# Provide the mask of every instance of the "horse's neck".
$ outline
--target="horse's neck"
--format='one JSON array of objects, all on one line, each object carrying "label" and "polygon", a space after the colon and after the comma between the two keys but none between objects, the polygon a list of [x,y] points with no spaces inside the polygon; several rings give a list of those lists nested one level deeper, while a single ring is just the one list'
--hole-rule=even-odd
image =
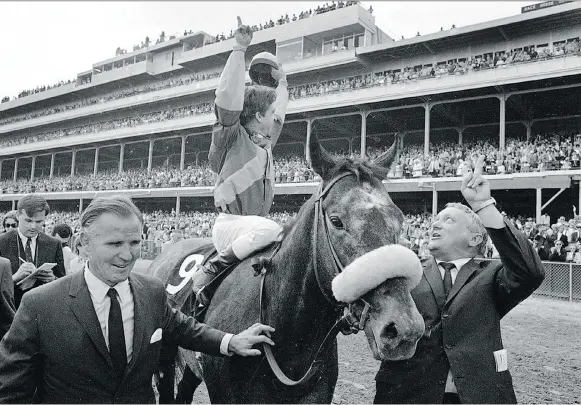
[{"label": "horse's neck", "polygon": [[327,301],[320,291],[314,271],[313,243],[314,237],[314,208],[307,211],[299,218],[291,231],[285,238],[281,248],[273,262],[272,278],[267,276],[266,295],[266,313],[267,319],[276,329],[277,341],[286,341],[298,350],[302,346],[309,348],[315,343],[321,341],[328,330],[335,320],[331,314],[333,308]]}]

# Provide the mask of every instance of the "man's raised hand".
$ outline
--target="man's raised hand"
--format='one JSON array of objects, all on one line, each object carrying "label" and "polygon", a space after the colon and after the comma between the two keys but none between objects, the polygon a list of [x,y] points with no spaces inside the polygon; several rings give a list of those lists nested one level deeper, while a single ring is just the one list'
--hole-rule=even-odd
[{"label": "man's raised hand", "polygon": [[238,26],[235,32],[235,39],[238,45],[248,47],[252,41],[253,33],[250,27],[246,25],[243,25],[240,16],[237,16]]},{"label": "man's raised hand", "polygon": [[490,187],[489,182],[482,175],[485,156],[484,155],[480,155],[473,169],[470,165],[466,164],[463,169],[463,179],[461,189],[462,194],[468,203],[472,206],[485,201],[491,198]]}]

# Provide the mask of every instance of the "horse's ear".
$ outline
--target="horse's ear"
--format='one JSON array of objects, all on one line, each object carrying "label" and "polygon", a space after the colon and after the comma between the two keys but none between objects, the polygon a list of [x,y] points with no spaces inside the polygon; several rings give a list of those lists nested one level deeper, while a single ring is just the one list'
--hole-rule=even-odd
[{"label": "horse's ear", "polygon": [[403,148],[403,140],[405,136],[405,133],[397,133],[393,143],[389,150],[375,159],[373,163],[377,165],[385,168],[389,170],[396,161]]},{"label": "horse's ear", "polygon": [[317,136],[312,132],[311,133],[309,145],[309,162],[313,170],[324,179],[326,179],[329,172],[336,164],[335,160],[322,146],[319,141]]}]

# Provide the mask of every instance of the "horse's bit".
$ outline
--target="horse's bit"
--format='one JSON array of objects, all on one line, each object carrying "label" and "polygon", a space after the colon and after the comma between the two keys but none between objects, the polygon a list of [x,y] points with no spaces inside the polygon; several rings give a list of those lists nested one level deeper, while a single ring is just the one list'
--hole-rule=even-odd
[{"label": "horse's bit", "polygon": [[[321,220],[325,235],[326,245],[333,258],[332,265],[335,269],[332,273],[333,277],[340,273],[344,268],[331,242],[325,219],[322,201],[331,189],[340,179],[353,174],[349,172],[344,172],[330,181],[324,189],[321,181],[315,203],[315,212],[313,254],[315,276],[320,290],[327,301],[336,308],[338,319],[326,335],[317,352],[309,368],[302,378],[295,380],[288,378],[280,368],[269,345],[264,342],[263,346],[267,360],[273,372],[279,381],[285,385],[294,387],[305,385],[313,376],[317,374],[323,364],[319,357],[328,343],[340,332],[345,334],[356,333],[364,328],[368,318],[371,305],[363,299],[357,300],[365,305],[359,319],[355,313],[355,303],[349,304],[347,313],[341,317],[341,310],[345,309],[346,305],[335,300],[330,289],[330,279],[328,285],[323,282],[322,277],[319,273],[317,250],[319,220]],[[256,276],[260,274],[259,322],[263,324],[264,318],[263,309],[264,281],[268,266],[282,245],[280,243],[269,258],[253,265]]]}]

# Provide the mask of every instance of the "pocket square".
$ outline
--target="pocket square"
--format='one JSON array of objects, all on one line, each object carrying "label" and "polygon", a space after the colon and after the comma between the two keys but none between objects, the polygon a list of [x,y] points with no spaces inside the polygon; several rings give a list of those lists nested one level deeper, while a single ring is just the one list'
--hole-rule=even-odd
[{"label": "pocket square", "polygon": [[150,344],[154,343],[161,340],[162,338],[162,329],[160,328],[158,328],[153,334],[150,341]]}]

